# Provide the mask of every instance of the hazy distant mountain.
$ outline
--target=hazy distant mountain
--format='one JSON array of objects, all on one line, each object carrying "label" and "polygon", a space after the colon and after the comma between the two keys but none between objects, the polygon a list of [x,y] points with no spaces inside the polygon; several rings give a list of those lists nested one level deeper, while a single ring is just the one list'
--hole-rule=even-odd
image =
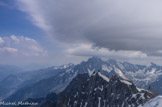
[{"label": "hazy distant mountain", "polygon": [[0,92],[0,96],[1,98],[5,98],[7,96],[11,94],[18,89],[24,87],[26,87],[41,80],[52,77],[53,76],[58,75],[60,73],[64,72],[65,70],[70,68],[74,66],[73,64],[68,64],[66,65],[58,66],[54,66],[47,68],[33,71],[29,71],[18,73],[14,75],[12,74],[8,76],[2,80],[0,81],[0,85],[7,89],[8,91],[8,93],[7,94],[2,92]]},{"label": "hazy distant mountain", "polygon": [[8,90],[2,86],[0,84],[0,97],[1,95],[0,100],[2,100],[5,95],[8,94]]},{"label": "hazy distant mountain", "polygon": [[[20,89],[16,91],[12,96],[16,96],[12,98],[16,99],[17,97],[19,101],[19,98],[23,100],[25,100],[25,99],[30,97],[30,93],[27,97],[24,96],[27,96],[23,94],[30,92],[32,93],[33,92],[35,93],[31,96],[34,96],[36,93],[36,97],[38,93],[39,97],[40,95],[44,95],[45,94],[39,91],[41,91],[45,90],[47,88],[49,89],[52,84],[48,85],[50,84],[46,84],[52,81],[48,78],[50,78],[59,74],[66,71],[68,69],[74,68],[72,67],[75,65],[71,64],[66,64],[68,65],[56,66],[55,66],[39,70],[35,71],[25,72],[21,73],[16,76],[15,77],[15,82],[16,80],[20,80],[22,81],[17,81],[17,82],[10,85],[12,87],[8,88],[12,90],[11,91],[15,88]],[[9,77],[0,82],[1,85],[9,84],[8,83],[11,79],[10,77],[12,76],[9,76]],[[25,98],[20,98],[21,95],[25,97]],[[47,92],[45,95],[48,94]],[[47,80],[48,82],[45,81]],[[41,86],[43,87],[40,87]],[[35,91],[37,92],[34,92]]]},{"label": "hazy distant mountain", "polygon": [[45,64],[30,64],[22,66],[23,69],[25,69],[25,71],[31,71],[41,69],[47,68],[51,65]]},{"label": "hazy distant mountain", "polygon": [[13,65],[0,65],[0,81],[4,79],[6,77],[11,74],[14,74],[25,71],[21,68]]},{"label": "hazy distant mountain", "polygon": [[154,88],[154,90],[155,90],[161,94],[162,96],[162,77],[160,78],[157,79],[157,80],[150,84],[148,84]]},{"label": "hazy distant mountain", "polygon": [[[30,98],[37,98],[44,97],[50,92],[54,92],[58,93],[64,90],[71,81],[74,78],[79,74],[81,74],[88,73],[90,77],[94,71],[102,70],[101,71],[101,73],[105,75],[109,75],[110,76],[115,75],[119,76],[119,78],[127,80],[131,80],[138,86],[136,87],[144,88],[148,88],[149,84],[153,83],[154,82],[158,79],[162,77],[162,67],[152,63],[148,66],[142,65],[132,64],[127,62],[123,62],[112,59],[110,59],[106,61],[101,60],[101,59],[96,57],[92,57],[85,62],[81,62],[81,63],[70,68],[65,69],[65,70],[57,75],[53,76],[49,78],[43,79],[31,85],[29,85],[18,90],[12,95],[7,99],[18,100],[20,100]],[[162,86],[162,85],[159,85],[159,87]]]},{"label": "hazy distant mountain", "polygon": [[0,97],[1,99],[6,97],[11,94],[12,94],[12,93],[17,87],[17,82],[18,84],[21,80],[18,79],[17,76],[16,76],[12,74],[6,77],[6,78],[1,81],[0,82],[1,90],[5,90],[4,91],[0,91]]}]

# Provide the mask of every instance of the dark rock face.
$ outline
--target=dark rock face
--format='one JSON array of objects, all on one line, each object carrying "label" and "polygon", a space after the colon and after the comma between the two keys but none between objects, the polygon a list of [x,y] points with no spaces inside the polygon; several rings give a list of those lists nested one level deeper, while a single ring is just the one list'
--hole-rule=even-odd
[{"label": "dark rock face", "polygon": [[114,76],[110,78],[101,74],[100,72],[95,73],[95,71],[91,76],[90,78],[88,74],[80,74],[75,78],[72,81],[64,91],[59,94],[59,96],[57,104],[58,107],[136,107],[140,104],[142,104],[146,102],[148,100],[153,97],[151,93],[148,91],[143,90],[136,88],[136,86],[130,81],[126,80],[122,80],[120,79],[116,76]]},{"label": "dark rock face", "polygon": [[42,105],[41,103],[39,107],[57,107],[57,103],[58,95],[55,93],[51,93],[47,95],[44,102],[43,103]]}]

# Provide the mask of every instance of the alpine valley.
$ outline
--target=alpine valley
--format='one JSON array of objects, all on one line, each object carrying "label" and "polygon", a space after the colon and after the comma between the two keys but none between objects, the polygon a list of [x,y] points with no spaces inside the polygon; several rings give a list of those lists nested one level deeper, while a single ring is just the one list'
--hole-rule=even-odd
[{"label": "alpine valley", "polygon": [[[47,68],[39,70],[22,72],[18,72],[13,74],[10,74],[4,78],[0,82],[0,97],[2,101],[9,101],[11,102],[18,101],[37,102],[39,107],[162,107],[159,102],[162,101],[162,66],[157,65],[153,63],[149,65],[140,65],[122,61],[118,61],[114,59],[109,59],[106,61],[101,59],[97,57],[92,57],[87,60],[80,63],[76,65],[70,64],[59,66],[54,66]],[[158,106],[151,106],[155,104]]]}]

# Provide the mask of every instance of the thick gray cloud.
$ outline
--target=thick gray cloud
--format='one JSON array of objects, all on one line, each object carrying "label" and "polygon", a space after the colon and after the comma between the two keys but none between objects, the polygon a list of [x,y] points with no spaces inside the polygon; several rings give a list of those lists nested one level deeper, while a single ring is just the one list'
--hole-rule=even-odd
[{"label": "thick gray cloud", "polygon": [[112,50],[141,51],[150,55],[161,55],[162,46],[162,5],[161,7],[162,1],[160,0],[17,0],[19,6],[21,10],[26,12],[30,15],[33,22],[35,24],[41,28],[48,32],[48,34],[53,36],[57,41],[64,43],[72,44],[81,43],[92,43],[96,47],[101,47],[106,48]]}]

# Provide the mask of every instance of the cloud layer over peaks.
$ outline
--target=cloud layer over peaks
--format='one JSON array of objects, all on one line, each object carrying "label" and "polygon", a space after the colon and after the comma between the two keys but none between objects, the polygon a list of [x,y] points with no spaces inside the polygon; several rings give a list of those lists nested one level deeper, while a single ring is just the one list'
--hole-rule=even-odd
[{"label": "cloud layer over peaks", "polygon": [[58,41],[62,43],[72,44],[83,43],[88,43],[93,44],[94,47],[105,48],[110,50],[121,51],[136,51],[144,53],[148,55],[161,56],[162,46],[161,48],[162,42],[161,43],[162,37],[162,5],[161,7],[162,1],[160,0],[153,1],[151,0],[107,0],[17,0],[18,5],[20,9],[30,15],[30,18],[33,23],[44,30],[50,35],[52,36]]}]

